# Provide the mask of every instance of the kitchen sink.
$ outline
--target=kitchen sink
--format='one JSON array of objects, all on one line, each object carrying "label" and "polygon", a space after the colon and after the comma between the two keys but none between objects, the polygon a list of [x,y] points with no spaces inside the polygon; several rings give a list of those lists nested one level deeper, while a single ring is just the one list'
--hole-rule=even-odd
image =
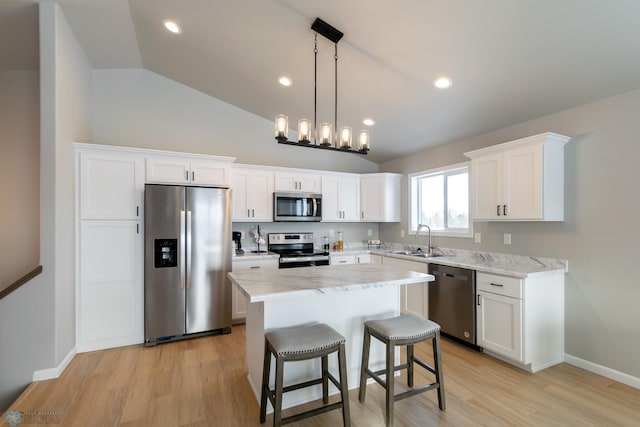
[{"label": "kitchen sink", "polygon": [[397,250],[393,250],[388,253],[394,254],[411,256],[429,258],[438,257],[443,256],[440,254],[434,254],[428,255],[430,254],[420,251],[419,251]]},{"label": "kitchen sink", "polygon": [[419,252],[416,253],[412,252],[413,253],[408,253],[409,256],[421,257],[428,258],[440,257],[444,255],[440,254],[431,254]]}]

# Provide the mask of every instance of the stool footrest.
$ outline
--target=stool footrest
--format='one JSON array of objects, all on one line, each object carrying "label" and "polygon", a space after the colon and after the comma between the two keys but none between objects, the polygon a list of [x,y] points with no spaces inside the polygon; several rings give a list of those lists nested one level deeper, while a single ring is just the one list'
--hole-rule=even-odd
[{"label": "stool footrest", "polygon": [[337,409],[341,409],[343,405],[342,401],[326,405],[297,414],[282,418],[281,423],[283,425],[317,415]]},{"label": "stool footrest", "polygon": [[438,382],[426,385],[419,387],[413,388],[404,392],[396,394],[393,398],[395,402],[412,396],[438,387],[439,383]]}]

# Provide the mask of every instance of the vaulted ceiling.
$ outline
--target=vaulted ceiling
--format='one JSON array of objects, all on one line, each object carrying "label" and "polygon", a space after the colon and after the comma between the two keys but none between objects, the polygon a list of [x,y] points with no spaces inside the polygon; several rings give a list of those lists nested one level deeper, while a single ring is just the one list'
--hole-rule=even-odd
[{"label": "vaulted ceiling", "polygon": [[[358,130],[367,116],[377,123],[370,128],[372,143],[369,159],[378,163],[430,147],[526,121],[640,87],[640,1],[634,0],[403,0],[399,1],[377,0],[61,0],[57,1],[95,69],[143,67],[272,121],[277,113],[287,114],[293,129],[299,118],[313,118],[313,55],[314,33],[309,27],[317,16],[345,33],[338,45],[338,126],[349,125]],[[318,122],[333,122],[334,73],[334,46],[328,40],[318,37]],[[16,48],[15,35],[7,40],[8,28],[1,29],[2,51],[13,51],[24,62],[29,55]],[[4,1],[0,9],[0,22],[7,22],[8,4],[32,6],[35,0]],[[182,26],[182,35],[169,34],[162,26],[163,19],[173,19]],[[443,74],[453,79],[453,86],[445,90],[435,88],[432,81]],[[293,78],[293,86],[286,88],[277,83],[281,74]]]}]

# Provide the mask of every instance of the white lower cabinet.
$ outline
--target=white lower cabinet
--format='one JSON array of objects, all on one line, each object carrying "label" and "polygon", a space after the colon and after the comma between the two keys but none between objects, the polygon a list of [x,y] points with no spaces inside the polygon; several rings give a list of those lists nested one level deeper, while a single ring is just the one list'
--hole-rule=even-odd
[{"label": "white lower cabinet", "polygon": [[[400,309],[401,313],[414,313],[428,318],[428,289],[429,283],[405,285],[401,287],[401,305]],[[424,273],[428,273],[428,263],[410,261],[389,257],[383,257],[382,264],[411,271]]]},{"label": "white lower cabinet", "polygon": [[477,344],[490,354],[532,372],[537,371],[562,362],[564,353],[564,274],[532,276],[522,279],[513,277],[477,272],[476,278],[477,300]]},{"label": "white lower cabinet", "polygon": [[77,303],[77,351],[83,352],[141,343],[143,342],[143,309],[142,238],[140,221],[127,221],[85,220],[80,223],[79,249],[80,257]]},{"label": "white lower cabinet", "polygon": [[[236,272],[246,270],[256,270],[260,269],[265,270],[273,270],[278,269],[278,258],[250,259],[244,259],[241,257],[234,257],[232,261],[232,271]],[[236,286],[232,285],[232,322],[235,324],[244,323],[246,316],[246,298],[242,292],[238,290]]]},{"label": "white lower cabinet", "polygon": [[376,264],[381,265],[383,262],[383,258],[381,255],[373,254],[369,254],[369,262],[372,264]]}]

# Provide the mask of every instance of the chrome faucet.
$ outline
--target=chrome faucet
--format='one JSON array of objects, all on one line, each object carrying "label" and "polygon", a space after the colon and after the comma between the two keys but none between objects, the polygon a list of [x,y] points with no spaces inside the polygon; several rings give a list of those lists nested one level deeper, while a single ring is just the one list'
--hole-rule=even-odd
[{"label": "chrome faucet", "polygon": [[432,246],[431,233],[431,229],[429,225],[423,224],[419,224],[416,232],[415,237],[418,237],[421,229],[426,227],[428,230],[428,256],[432,256]]}]

